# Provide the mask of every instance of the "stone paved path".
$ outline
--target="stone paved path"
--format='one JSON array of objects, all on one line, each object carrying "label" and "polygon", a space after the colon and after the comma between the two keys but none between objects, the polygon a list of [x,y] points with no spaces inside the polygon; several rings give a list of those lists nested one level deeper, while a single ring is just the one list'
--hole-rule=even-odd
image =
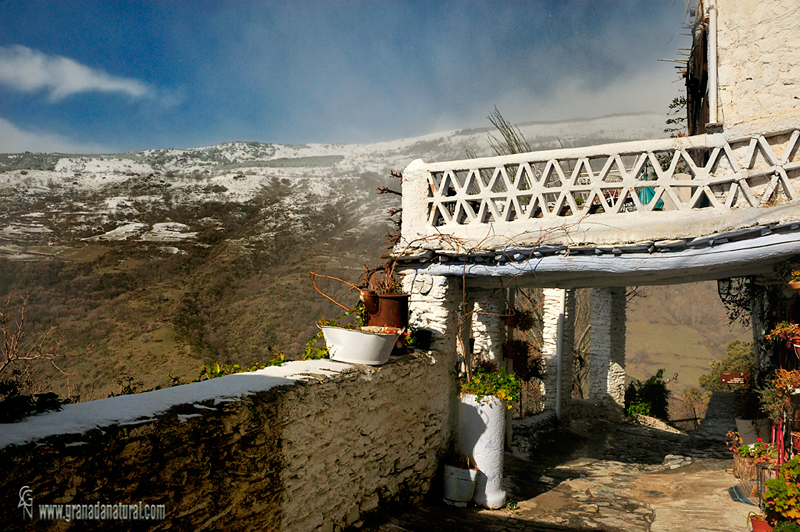
[{"label": "stone paved path", "polygon": [[[376,521],[363,526],[362,530],[370,532],[427,531],[591,531],[624,532],[745,531],[747,513],[756,507],[732,501],[727,490],[738,482],[727,469],[731,466],[731,455],[724,445],[725,433],[732,428],[732,396],[715,394],[705,420],[692,434],[678,434],[640,425],[618,424],[602,421],[574,423],[567,427],[541,435],[525,459],[507,452],[505,466],[506,488],[512,504],[502,510],[456,509],[434,500],[397,513],[378,516]],[[435,486],[432,492],[441,493]]]}]

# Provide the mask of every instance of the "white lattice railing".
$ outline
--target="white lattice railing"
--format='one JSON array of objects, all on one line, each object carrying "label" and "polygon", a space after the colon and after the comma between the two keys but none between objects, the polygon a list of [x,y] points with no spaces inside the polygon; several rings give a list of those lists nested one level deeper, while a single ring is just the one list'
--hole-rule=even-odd
[{"label": "white lattice railing", "polygon": [[404,170],[403,199],[403,235],[406,242],[421,242],[424,247],[443,247],[438,235],[447,235],[449,241],[460,240],[468,247],[498,247],[504,240],[524,243],[541,239],[544,233],[561,234],[554,239],[568,239],[572,244],[648,240],[683,237],[692,232],[692,221],[700,224],[694,230],[709,232],[732,229],[771,209],[774,216],[786,218],[788,205],[795,209],[800,197],[800,129],[730,140],[722,134],[632,142],[437,163],[415,161]]}]

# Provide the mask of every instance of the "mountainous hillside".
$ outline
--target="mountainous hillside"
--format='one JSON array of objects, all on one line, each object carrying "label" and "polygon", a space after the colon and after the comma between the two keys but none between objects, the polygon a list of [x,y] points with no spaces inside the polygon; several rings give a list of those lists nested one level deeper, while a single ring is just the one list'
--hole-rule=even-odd
[{"label": "mountainous hillside", "polygon": [[[56,392],[85,399],[104,397],[120,389],[119,379],[130,376],[134,387],[147,388],[164,383],[167,373],[194,379],[203,363],[231,360],[244,366],[270,358],[276,351],[296,359],[315,330],[315,319],[338,316],[336,307],[314,292],[308,272],[314,270],[355,281],[366,263],[374,265],[381,255],[384,234],[392,228],[385,210],[400,204],[397,195],[375,195],[377,185],[400,186],[389,174],[419,157],[428,161],[464,158],[469,147],[478,155],[491,155],[486,130],[462,130],[369,145],[288,145],[235,142],[197,149],[158,149],[114,155],[0,154],[0,295],[19,310],[21,296],[29,295],[27,310],[32,332],[56,324],[67,377],[43,368],[37,378],[41,383],[50,378]],[[656,115],[622,115],[593,120],[520,125],[535,150],[663,136],[663,117]],[[332,281],[323,288],[340,301],[354,303],[357,296]],[[661,353],[657,348],[634,341],[634,353]],[[709,349],[702,356],[720,356],[719,350]],[[697,330],[719,326],[697,322]],[[649,367],[641,356],[633,367]],[[631,322],[629,329],[635,336],[639,326]]]}]

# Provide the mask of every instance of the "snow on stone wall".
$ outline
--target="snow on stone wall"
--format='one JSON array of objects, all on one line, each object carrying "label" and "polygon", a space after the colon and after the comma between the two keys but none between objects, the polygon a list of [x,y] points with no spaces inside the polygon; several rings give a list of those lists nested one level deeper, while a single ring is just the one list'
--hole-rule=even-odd
[{"label": "snow on stone wall", "polygon": [[800,49],[797,45],[797,37],[800,32],[800,11],[797,0],[717,0],[718,10],[718,71],[720,120],[726,129],[741,127],[751,129],[762,129],[765,123],[800,117]]},{"label": "snow on stone wall", "polygon": [[[418,500],[429,488],[438,466],[438,457],[450,437],[449,418],[455,394],[452,358],[410,355],[376,368],[323,361],[292,362],[273,368],[158,391],[66,406],[63,411],[36,416],[18,424],[0,425],[0,460],[3,466],[0,530],[27,530],[32,522],[23,520],[16,495],[24,485],[32,489],[35,512],[40,503],[137,503],[166,505],[166,521],[148,523],[148,530],[187,529],[286,530],[290,531],[337,530],[354,523],[383,501]],[[108,528],[109,522],[82,522],[82,529]]]}]

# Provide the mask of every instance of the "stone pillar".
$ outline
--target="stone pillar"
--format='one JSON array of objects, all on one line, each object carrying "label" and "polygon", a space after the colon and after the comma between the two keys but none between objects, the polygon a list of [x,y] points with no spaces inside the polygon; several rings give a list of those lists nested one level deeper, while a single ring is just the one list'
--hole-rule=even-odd
[{"label": "stone pillar", "polygon": [[752,284],[751,309],[751,320],[753,341],[754,361],[757,367],[766,368],[769,364],[769,358],[771,351],[765,343],[764,338],[766,334],[768,323],[769,299],[763,286]]},{"label": "stone pillar", "polygon": [[504,289],[470,289],[468,295],[472,310],[472,337],[474,338],[473,359],[490,361],[496,364],[499,369],[504,369],[502,347],[505,340],[505,324],[502,316],[506,310]]},{"label": "stone pillar", "polygon": [[591,318],[592,332],[590,350],[590,389],[589,398],[605,402],[609,400],[620,407],[624,407],[625,375],[625,362],[626,304],[624,287],[614,287],[610,288],[596,288],[591,291]]},{"label": "stone pillar", "polygon": [[410,294],[409,303],[409,326],[417,329],[431,331],[431,342],[430,349],[455,358],[459,316],[458,308],[461,298],[461,282],[459,278],[410,273],[403,278],[403,289]]},{"label": "stone pillar", "polygon": [[[542,382],[542,400],[545,409],[556,411],[561,418],[566,414],[571,398],[572,386],[575,300],[574,291],[558,289],[543,289],[543,338],[542,355],[545,373]],[[559,354],[561,359],[559,381]],[[560,391],[560,402],[556,401]]]}]

